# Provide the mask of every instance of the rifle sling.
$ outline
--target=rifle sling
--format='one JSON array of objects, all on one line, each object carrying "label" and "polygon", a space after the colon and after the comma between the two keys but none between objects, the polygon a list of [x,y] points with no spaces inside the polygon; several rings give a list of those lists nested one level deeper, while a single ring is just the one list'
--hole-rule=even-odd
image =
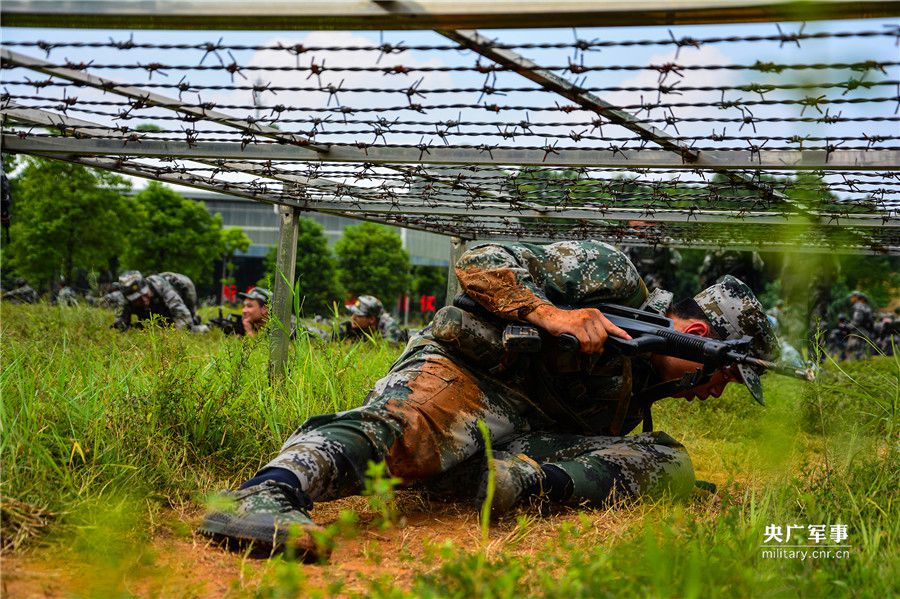
[{"label": "rifle sling", "polygon": [[654,385],[635,395],[633,399],[643,406],[643,432],[653,432],[652,404],[659,400],[672,396],[677,393],[705,383],[709,381],[714,371],[708,371],[704,368],[698,368],[695,372],[687,374],[680,379],[674,379]]}]

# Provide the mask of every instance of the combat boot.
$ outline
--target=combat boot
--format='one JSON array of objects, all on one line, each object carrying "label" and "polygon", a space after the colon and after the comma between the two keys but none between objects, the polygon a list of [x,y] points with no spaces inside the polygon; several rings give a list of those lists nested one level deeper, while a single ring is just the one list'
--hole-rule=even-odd
[{"label": "combat boot", "polygon": [[260,484],[236,491],[224,491],[220,499],[231,504],[226,508],[208,513],[197,531],[215,540],[226,544],[231,548],[242,548],[252,545],[252,553],[258,555],[270,555],[281,550],[292,549],[296,559],[307,561],[327,559],[329,550],[317,544],[313,534],[324,530],[312,521],[308,511],[312,506],[312,501],[303,493],[290,485],[268,479]]},{"label": "combat boot", "polygon": [[[514,454],[503,451],[493,451],[494,462],[495,483],[493,501],[491,509],[491,516],[495,518],[510,512],[517,504],[530,495],[542,495],[542,483],[546,476],[538,463],[531,458],[523,454]],[[486,495],[488,470],[484,471],[479,492],[479,499],[483,501]]]}]

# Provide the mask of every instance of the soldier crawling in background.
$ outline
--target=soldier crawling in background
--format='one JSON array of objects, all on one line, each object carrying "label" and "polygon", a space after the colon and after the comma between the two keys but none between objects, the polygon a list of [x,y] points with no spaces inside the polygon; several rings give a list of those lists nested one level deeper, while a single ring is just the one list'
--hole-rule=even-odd
[{"label": "soldier crawling in background", "polygon": [[871,354],[874,335],[874,320],[872,308],[869,304],[867,296],[860,291],[854,289],[849,296],[850,306],[850,323],[854,331],[847,340],[847,352],[849,356],[859,359]]},{"label": "soldier crawling in background", "polygon": [[847,319],[847,315],[841,312],[838,316],[838,321],[836,327],[830,331],[828,341],[829,353],[836,356],[840,362],[847,358],[847,341],[852,332],[852,328]]},{"label": "soldier crawling in background", "polygon": [[682,261],[682,256],[678,251],[672,248],[663,246],[657,247],[650,247],[632,246],[622,248],[622,252],[627,256],[642,275],[645,284],[650,291],[657,289],[673,289],[676,283],[677,271]]},{"label": "soldier crawling in background", "polygon": [[[178,329],[186,329],[192,332],[207,332],[209,327],[200,324],[196,313],[197,297],[193,282],[187,276],[178,273],[164,272],[144,278],[139,271],[129,271],[120,276],[119,281],[120,290],[126,301],[118,309],[117,316],[112,326],[120,330],[126,330],[132,326],[142,328],[142,321],[150,319],[154,315],[159,316],[165,324],[171,324]],[[132,316],[136,316],[138,323],[131,324]]]},{"label": "soldier crawling in background", "polygon": [[900,307],[895,307],[893,315],[886,312],[881,315],[880,323],[880,327],[877,327],[878,339],[878,345],[882,352],[887,356],[893,356],[896,348],[900,343]]},{"label": "soldier crawling in background", "polygon": [[744,252],[732,250],[713,250],[706,255],[698,271],[700,287],[707,287],[715,284],[718,280],[726,275],[731,275],[741,280],[755,293],[760,293],[763,289],[763,270],[765,265],[758,252]]},{"label": "soldier crawling in background", "polygon": [[373,335],[379,335],[386,340],[397,343],[405,343],[408,339],[408,333],[400,328],[396,321],[385,311],[382,302],[376,297],[369,295],[361,295],[354,304],[347,307],[351,315],[350,320],[341,324],[333,336],[333,340],[360,340]]},{"label": "soldier crawling in background", "polygon": [[15,282],[16,287],[9,291],[3,292],[2,297],[3,301],[9,301],[15,303],[26,303],[30,304],[37,303],[39,299],[38,293],[21,278],[17,278]]}]

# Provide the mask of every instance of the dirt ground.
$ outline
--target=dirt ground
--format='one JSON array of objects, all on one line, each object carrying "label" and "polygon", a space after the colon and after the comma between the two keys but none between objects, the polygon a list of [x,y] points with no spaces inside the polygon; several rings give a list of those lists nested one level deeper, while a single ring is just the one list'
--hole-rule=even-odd
[{"label": "dirt ground", "polygon": [[[173,511],[163,513],[147,547],[136,547],[134,553],[114,562],[84,563],[83,553],[70,557],[67,548],[49,545],[2,556],[2,596],[11,598],[93,596],[220,597],[251,594],[265,581],[271,581],[281,575],[270,560],[254,558],[213,545],[192,531],[203,515],[199,509],[181,513]],[[307,588],[324,589],[335,581],[343,582],[342,592],[363,591],[375,577],[393,586],[408,588],[416,574],[438,568],[440,560],[435,548],[449,540],[457,547],[476,549],[481,542],[476,506],[429,502],[413,492],[402,492],[398,500],[399,522],[383,529],[364,497],[355,497],[317,505],[312,515],[323,526],[335,522],[342,510],[352,510],[360,515],[354,538],[339,538],[328,564],[295,564]],[[532,509],[524,519],[507,518],[491,526],[488,551],[534,552],[555,537],[561,523],[580,519],[574,510],[541,517]],[[590,520],[604,539],[619,535],[641,516],[628,510],[617,510],[614,516],[610,511],[592,511]]]}]

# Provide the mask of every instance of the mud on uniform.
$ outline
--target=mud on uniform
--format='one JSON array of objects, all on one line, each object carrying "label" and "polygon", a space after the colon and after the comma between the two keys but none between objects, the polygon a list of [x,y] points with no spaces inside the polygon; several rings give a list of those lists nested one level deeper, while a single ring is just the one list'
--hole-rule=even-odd
[{"label": "mud on uniform", "polygon": [[[688,493],[695,483],[691,461],[684,447],[662,431],[621,437],[642,421],[644,406],[630,402],[632,395],[658,381],[647,361],[602,355],[543,353],[503,373],[493,372],[456,354],[453,349],[435,339],[429,326],[413,339],[385,377],[378,381],[361,408],[310,418],[285,443],[280,454],[266,466],[290,470],[299,478],[302,490],[314,500],[328,500],[360,492],[367,460],[385,461],[391,474],[410,482],[448,478],[475,493],[478,481],[471,476],[472,468],[484,468],[483,443],[476,421],[485,420],[495,449],[525,454],[539,463],[556,465],[575,481],[571,501],[604,500],[614,487],[620,495],[655,495],[667,489],[676,494]],[[648,298],[646,287],[631,262],[613,247],[595,240],[538,245],[522,243],[480,245],[465,253],[456,267],[457,275],[466,292],[488,310],[507,320],[520,320],[537,307],[548,303],[575,307],[587,301],[607,301],[640,308]]]}]

